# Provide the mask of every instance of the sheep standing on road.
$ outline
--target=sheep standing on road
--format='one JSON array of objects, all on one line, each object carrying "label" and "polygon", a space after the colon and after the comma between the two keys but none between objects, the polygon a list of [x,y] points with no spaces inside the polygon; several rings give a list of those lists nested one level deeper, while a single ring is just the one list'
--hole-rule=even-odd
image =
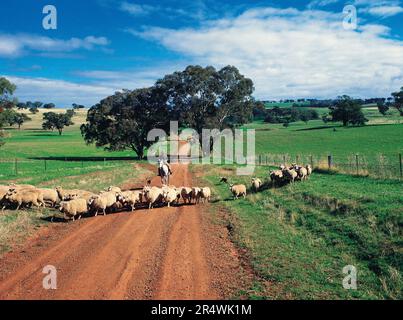
[{"label": "sheep standing on road", "polygon": [[192,201],[192,188],[184,187],[182,187],[181,190],[181,196],[185,204],[188,203],[189,205]]},{"label": "sheep standing on road", "polygon": [[177,203],[178,201],[178,197],[179,193],[176,188],[164,188],[163,191],[163,199],[167,204],[169,208],[171,204],[175,202]]},{"label": "sheep standing on road", "polygon": [[203,203],[208,202],[210,202],[211,198],[211,189],[208,187],[203,187],[205,188],[201,188],[200,198]]},{"label": "sheep standing on road", "polygon": [[154,205],[163,200],[163,191],[161,188],[155,187],[145,186],[147,187],[144,187],[143,191],[145,202],[149,205],[149,209],[151,209],[155,206]]},{"label": "sheep standing on road", "polygon": [[240,198],[238,197],[243,196],[245,199],[247,194],[247,189],[245,185],[241,184],[239,185],[230,185],[230,191],[232,192],[234,199],[234,200]]},{"label": "sheep standing on road", "polygon": [[118,199],[123,205],[132,207],[131,208],[132,212],[136,209],[135,208],[136,205],[141,203],[142,202],[143,194],[141,191],[126,191],[119,194],[118,195]]},{"label": "sheep standing on road", "polygon": [[87,201],[84,199],[74,199],[76,200],[66,201],[62,201],[60,204],[60,209],[59,209],[64,215],[64,219],[68,221],[71,217],[74,222],[78,215],[78,219],[81,219],[82,215],[87,213],[88,211]]},{"label": "sheep standing on road", "polygon": [[197,204],[200,202],[201,191],[201,188],[197,187],[193,187],[192,190],[192,202],[194,199],[196,205]]},{"label": "sheep standing on road", "polygon": [[95,212],[96,217],[101,209],[104,216],[106,215],[106,210],[111,208],[115,205],[118,200],[118,195],[114,192],[106,192],[99,195],[92,197],[88,202],[89,205],[91,209],[91,211]]}]

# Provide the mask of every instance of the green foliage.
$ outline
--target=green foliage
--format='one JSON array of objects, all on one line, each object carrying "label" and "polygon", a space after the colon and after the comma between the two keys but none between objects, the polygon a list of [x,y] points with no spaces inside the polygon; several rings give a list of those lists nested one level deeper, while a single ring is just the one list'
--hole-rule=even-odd
[{"label": "green foliage", "polygon": [[89,144],[95,143],[97,147],[103,147],[107,150],[112,151],[122,151],[128,149],[134,150],[140,159],[144,158],[145,149],[154,143],[146,139],[150,130],[157,128],[168,130],[169,126],[169,120],[168,111],[165,105],[161,103],[159,90],[155,88],[148,88],[120,92],[103,100],[88,110],[87,123],[81,126],[81,131],[85,141]]},{"label": "green foliage", "polygon": [[10,96],[12,96],[17,87],[16,86],[16,85],[12,83],[7,79],[4,77],[0,77],[0,104],[2,104],[5,102],[9,101]]},{"label": "green foliage", "polygon": [[72,119],[72,114],[67,111],[65,114],[59,114],[52,112],[50,112],[44,113],[43,118],[44,121],[42,127],[46,130],[58,130],[60,136],[61,135],[62,135],[64,128],[74,124],[71,119]]},{"label": "green foliage", "polygon": [[80,105],[75,103],[72,104],[73,110],[85,109],[85,106],[84,105]]},{"label": "green foliage", "polygon": [[26,114],[22,114],[15,111],[11,109],[6,109],[2,111],[4,112],[0,112],[0,127],[5,126],[3,125],[8,124],[10,126],[18,125],[19,130],[23,124],[27,121],[31,120]]},{"label": "green foliage", "polygon": [[188,66],[184,71],[171,74],[156,82],[156,88],[161,91],[164,97],[164,103],[168,108],[172,120],[179,120],[180,126],[194,129],[199,135],[200,143],[202,140],[202,129],[217,129],[222,130],[226,128],[233,128],[251,121],[253,116],[253,109],[256,103],[252,96],[254,89],[252,80],[241,75],[237,68],[230,66],[225,67],[218,71],[213,67]]},{"label": "green foliage", "polygon": [[317,111],[312,109],[307,109],[298,107],[286,108],[275,107],[271,109],[267,109],[265,113],[266,113],[265,122],[272,123],[284,123],[282,124],[288,123],[288,124],[293,122],[302,121],[306,123],[311,120],[319,119],[319,115]]},{"label": "green foliage", "polygon": [[[262,285],[255,294],[268,298],[287,299],[346,299],[354,298],[365,299],[401,299],[402,277],[402,258],[400,253],[403,217],[401,213],[403,185],[398,181],[374,179],[335,174],[329,175],[316,173],[306,182],[274,189],[269,185],[256,195],[250,192],[246,200],[232,201],[227,185],[218,184],[218,177],[223,176],[224,169],[231,183],[243,183],[250,185],[250,177],[237,177],[230,167],[209,167],[203,166],[202,170],[213,189],[216,200],[222,200],[213,204],[212,212],[219,212],[219,207],[223,206],[232,212],[229,216],[233,238],[240,247],[247,250],[251,258],[251,262],[261,281]],[[358,290],[344,290],[341,283],[344,276],[341,271],[343,267],[350,264],[358,268]],[[255,176],[268,180],[268,167],[258,167]],[[265,291],[263,285],[268,282],[270,287]]]},{"label": "green foliage", "polygon": [[402,87],[399,92],[392,93],[392,97],[394,98],[394,102],[393,106],[397,109],[401,116],[403,116],[403,87]]},{"label": "green foliage", "polygon": [[334,106],[330,107],[330,114],[333,122],[337,122],[341,121],[343,124],[343,126],[348,126],[349,124],[353,125],[362,126],[368,121],[365,117],[361,109],[362,109],[361,105],[357,101],[353,99],[348,96],[342,96],[335,102]]},{"label": "green foliage", "polygon": [[55,108],[55,104],[53,103],[46,103],[48,104],[44,104],[43,107],[45,109],[54,109]]},{"label": "green foliage", "polygon": [[381,114],[385,116],[389,110],[389,105],[384,102],[386,101],[379,101],[377,104],[378,109]]}]

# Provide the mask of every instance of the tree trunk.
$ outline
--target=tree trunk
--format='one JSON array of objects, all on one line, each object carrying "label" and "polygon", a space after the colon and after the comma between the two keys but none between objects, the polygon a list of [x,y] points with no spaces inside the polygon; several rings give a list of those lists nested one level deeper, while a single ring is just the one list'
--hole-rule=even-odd
[{"label": "tree trunk", "polygon": [[63,129],[62,131],[62,129],[58,129],[59,135],[60,137],[62,134]]}]

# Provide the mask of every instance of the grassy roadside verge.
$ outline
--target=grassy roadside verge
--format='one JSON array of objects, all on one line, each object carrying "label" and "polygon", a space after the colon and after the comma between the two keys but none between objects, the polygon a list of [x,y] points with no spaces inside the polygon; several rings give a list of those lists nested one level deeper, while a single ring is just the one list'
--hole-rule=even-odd
[{"label": "grassy roadside verge", "polygon": [[[27,183],[32,183],[37,186],[52,188],[60,185],[67,189],[79,189],[97,192],[111,185],[121,185],[128,181],[144,181],[149,172],[146,168],[139,163],[125,163],[122,165],[112,168],[94,170],[90,172],[78,175],[68,176],[67,177],[61,176],[49,180],[47,176],[38,177],[37,180],[28,180]],[[48,217],[53,216],[54,212],[50,209],[46,208],[41,210],[29,209],[31,210],[8,211],[0,212],[0,256],[14,247],[24,242],[27,238],[31,236],[41,227],[49,225],[49,221]]]},{"label": "grassy roadside verge", "polygon": [[[232,177],[231,182],[250,184],[250,177],[237,177],[232,166],[191,166],[194,173],[212,187],[215,195],[215,200],[212,205],[212,212],[218,212],[222,207],[229,213],[225,222],[231,232],[233,240],[240,249],[247,251],[252,265],[260,280],[246,293],[248,298],[285,299],[401,299],[402,279],[402,240],[401,227],[403,223],[403,185],[398,181],[384,180],[338,175],[316,174],[307,182],[276,189],[267,189],[255,194],[250,194],[246,200],[232,201],[227,186],[218,184],[220,176]],[[354,265],[358,271],[358,290],[345,290],[342,286],[342,281],[345,276],[341,271],[345,265]],[[256,168],[255,176],[267,177],[267,168]]]}]

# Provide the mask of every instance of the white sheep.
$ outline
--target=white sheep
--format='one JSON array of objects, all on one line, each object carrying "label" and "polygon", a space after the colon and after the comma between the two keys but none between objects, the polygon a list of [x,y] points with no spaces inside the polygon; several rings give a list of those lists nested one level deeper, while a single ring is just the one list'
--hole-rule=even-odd
[{"label": "white sheep", "polygon": [[106,213],[106,209],[108,209],[114,207],[118,199],[118,195],[114,192],[105,192],[99,195],[95,196],[94,196],[88,201],[89,207],[90,205],[91,211],[95,211],[95,215],[96,217],[101,209],[105,217]]},{"label": "white sheep", "polygon": [[203,187],[205,188],[201,188],[200,198],[204,204],[207,200],[207,202],[210,202],[211,198],[211,189],[208,187]]},{"label": "white sheep", "polygon": [[186,187],[182,187],[181,190],[181,196],[185,204],[188,203],[190,204],[192,201],[192,188]]},{"label": "white sheep", "polygon": [[194,200],[197,205],[200,201],[201,192],[201,188],[197,187],[193,187],[192,190],[192,200]]},{"label": "white sheep", "polygon": [[298,177],[298,176],[297,172],[293,169],[287,169],[283,170],[284,179],[292,183],[294,183],[296,178]]},{"label": "white sheep", "polygon": [[169,208],[171,204],[178,201],[178,194],[179,194],[176,188],[163,188],[163,199],[167,204]]},{"label": "white sheep", "polygon": [[41,188],[37,190],[43,191],[42,192],[43,196],[43,200],[50,203],[53,208],[57,203],[61,202],[60,201],[59,196],[57,191],[53,189],[47,189]]},{"label": "white sheep", "polygon": [[307,176],[310,177],[308,176],[312,175],[313,170],[311,166],[312,165],[306,165],[306,167],[305,167],[307,171]]},{"label": "white sheep", "polygon": [[45,204],[43,200],[43,195],[41,191],[40,190],[32,189],[23,189],[21,190],[10,190],[4,197],[6,201],[17,204],[17,206],[16,210],[20,210],[19,209],[23,204],[28,205],[33,205],[39,208],[41,206],[45,206]]},{"label": "white sheep", "polygon": [[298,176],[297,179],[302,181],[307,179],[308,173],[306,168],[305,167],[295,166],[295,171],[296,171]]},{"label": "white sheep", "polygon": [[74,222],[77,215],[80,220],[82,215],[87,213],[88,211],[87,201],[84,199],[74,199],[76,200],[66,201],[62,201],[60,204],[60,212],[64,213],[64,219],[67,220],[71,217]]},{"label": "white sheep", "polygon": [[162,201],[163,199],[163,192],[162,188],[146,186],[143,190],[145,201],[149,205],[149,209],[152,209],[156,203]]},{"label": "white sheep", "polygon": [[247,192],[246,186],[242,184],[238,185],[230,185],[230,190],[232,193],[234,197],[234,199],[238,199],[240,196],[244,196],[242,197],[246,198]]},{"label": "white sheep", "polygon": [[132,211],[132,213],[135,209],[135,205],[138,204],[140,204],[142,202],[143,194],[141,191],[124,191],[126,192],[121,192],[118,196],[118,200],[124,205],[128,205],[131,207]]},{"label": "white sheep", "polygon": [[283,180],[284,177],[283,172],[282,170],[275,170],[270,172],[270,178],[273,185],[278,184],[280,184]]},{"label": "white sheep", "polygon": [[252,187],[255,192],[258,192],[262,185],[262,181],[258,178],[253,178],[252,181]]},{"label": "white sheep", "polygon": [[122,192],[121,188],[113,186],[111,186],[106,190],[109,192],[117,192],[121,193]]}]

